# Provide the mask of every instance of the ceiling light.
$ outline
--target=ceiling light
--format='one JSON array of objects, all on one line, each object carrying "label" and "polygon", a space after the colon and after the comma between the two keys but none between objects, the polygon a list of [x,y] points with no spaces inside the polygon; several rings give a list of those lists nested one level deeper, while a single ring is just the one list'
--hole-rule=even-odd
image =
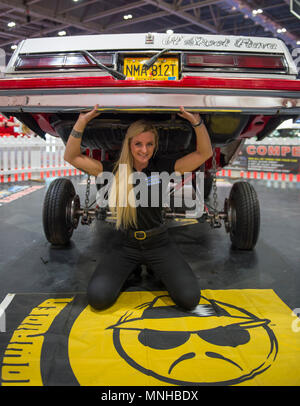
[{"label": "ceiling light", "polygon": [[282,28],[281,32],[286,32],[286,28]]},{"label": "ceiling light", "polygon": [[300,45],[300,40],[298,40],[297,43],[297,45]]},{"label": "ceiling light", "polygon": [[132,17],[132,15],[130,14],[126,15],[125,16],[124,14],[123,19],[128,20],[126,19],[131,19]]},{"label": "ceiling light", "polygon": [[15,45],[14,43],[12,46],[11,44],[11,49],[15,50],[17,47],[16,43]]},{"label": "ceiling light", "polygon": [[13,21],[10,22],[6,25],[9,27],[13,27],[17,24]]},{"label": "ceiling light", "polygon": [[59,31],[58,34],[59,36],[63,36],[66,35],[66,31],[62,30],[64,31]]},{"label": "ceiling light", "polygon": [[168,34],[173,34],[174,32],[174,31],[170,29],[165,32]]}]

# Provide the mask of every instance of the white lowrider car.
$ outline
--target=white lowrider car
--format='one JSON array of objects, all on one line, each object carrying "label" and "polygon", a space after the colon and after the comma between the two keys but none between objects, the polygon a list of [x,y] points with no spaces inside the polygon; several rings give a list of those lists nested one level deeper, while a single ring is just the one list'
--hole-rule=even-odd
[{"label": "white lowrider car", "polygon": [[[215,172],[232,161],[246,139],[255,136],[261,141],[285,120],[295,118],[300,115],[300,82],[297,78],[297,69],[287,48],[281,40],[270,38],[256,38],[221,35],[166,34],[147,33],[141,34],[100,35],[28,39],[21,42],[8,63],[4,77],[0,79],[0,112],[8,116],[14,116],[42,138],[47,133],[66,142],[79,112],[87,110],[98,104],[101,115],[90,122],[85,131],[82,143],[87,152],[100,159],[115,160],[128,125],[142,115],[148,115],[154,122],[160,134],[160,146],[159,153],[178,158],[193,149],[195,141],[193,128],[177,115],[180,105],[193,112],[200,112],[204,119],[214,148],[214,156],[201,169],[205,174],[205,198],[208,194],[211,186],[215,186]],[[95,218],[105,219],[109,214],[98,207],[82,206],[70,180],[61,178],[53,181],[46,194],[43,219],[45,234],[51,244],[66,244],[69,240],[81,217],[82,224],[88,224]],[[234,247],[241,249],[252,249],[257,242],[260,220],[258,200],[253,186],[246,182],[235,182],[222,212],[206,204],[202,218],[214,227],[219,227],[223,219]],[[168,209],[165,216],[177,215]]]}]

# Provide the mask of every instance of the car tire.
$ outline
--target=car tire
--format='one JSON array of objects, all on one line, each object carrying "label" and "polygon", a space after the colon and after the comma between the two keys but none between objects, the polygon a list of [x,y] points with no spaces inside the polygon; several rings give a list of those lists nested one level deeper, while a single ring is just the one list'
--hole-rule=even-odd
[{"label": "car tire", "polygon": [[79,217],[75,215],[76,210],[80,208],[79,196],[75,192],[74,186],[70,180],[65,178],[59,178],[52,181],[45,196],[43,208],[43,224],[45,236],[50,243],[54,245],[64,245],[68,244],[72,236],[74,229],[78,226]]},{"label": "car tire", "polygon": [[260,210],[259,203],[256,192],[252,185],[250,183],[241,181],[233,184],[230,192],[229,199],[225,201],[225,212],[227,212],[228,220],[227,224],[233,248],[243,250],[252,250],[255,246],[257,242],[260,228]]}]

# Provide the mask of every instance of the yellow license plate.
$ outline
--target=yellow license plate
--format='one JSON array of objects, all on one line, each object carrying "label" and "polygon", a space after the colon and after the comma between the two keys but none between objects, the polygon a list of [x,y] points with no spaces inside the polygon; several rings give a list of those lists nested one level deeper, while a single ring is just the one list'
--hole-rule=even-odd
[{"label": "yellow license plate", "polygon": [[128,79],[137,80],[178,80],[178,58],[164,58],[162,57],[157,60],[154,65],[153,65],[148,69],[144,66],[144,62],[145,62],[150,58],[125,58],[124,63],[124,73]]}]

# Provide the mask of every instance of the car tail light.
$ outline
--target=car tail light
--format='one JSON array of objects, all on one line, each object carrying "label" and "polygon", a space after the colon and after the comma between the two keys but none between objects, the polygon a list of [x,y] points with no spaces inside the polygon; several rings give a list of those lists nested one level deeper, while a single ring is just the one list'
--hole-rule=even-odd
[{"label": "car tail light", "polygon": [[61,68],[63,65],[65,57],[63,56],[23,56],[25,57],[20,57],[18,63],[17,68],[18,70],[33,69],[57,68]]},{"label": "car tail light", "polygon": [[240,69],[281,70],[279,71],[285,70],[285,66],[281,56],[265,55],[256,55],[226,54],[204,54],[197,53],[193,54],[190,54],[184,54],[184,65],[188,67],[211,68],[231,68]]},{"label": "car tail light", "polygon": [[203,54],[186,54],[186,65],[191,66],[197,66],[202,67],[210,66],[214,67],[221,66],[227,66],[231,67],[234,66],[234,57],[231,55],[223,55]]},{"label": "car tail light", "polygon": [[281,57],[279,56],[237,56],[237,63],[238,67],[243,68],[269,69],[281,70],[284,69],[284,65]]},{"label": "car tail light", "polygon": [[[16,65],[16,70],[34,70],[49,69],[88,68],[96,66],[95,62],[92,61],[85,56],[79,53],[71,53],[67,54],[29,55],[24,55],[20,56]],[[91,54],[99,60],[99,62],[107,66],[113,66],[114,55],[109,53],[103,53],[91,52]]]}]

